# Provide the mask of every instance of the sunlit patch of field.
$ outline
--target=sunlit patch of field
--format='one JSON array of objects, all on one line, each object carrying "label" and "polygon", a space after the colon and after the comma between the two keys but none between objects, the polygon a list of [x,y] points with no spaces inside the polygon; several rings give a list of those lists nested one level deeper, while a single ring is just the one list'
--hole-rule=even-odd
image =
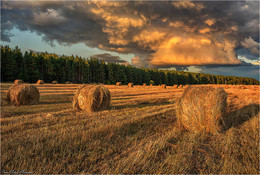
[{"label": "sunlit patch of field", "polygon": [[52,84],[36,85],[40,92],[40,104],[29,106],[8,106],[4,101],[6,93],[12,84],[1,84],[1,169],[7,171],[23,171],[38,173],[167,173],[223,173],[227,174],[236,173],[255,174],[259,172],[259,96],[259,86],[245,86],[247,89],[242,89],[238,86],[230,86],[226,90],[228,97],[229,115],[235,122],[225,131],[216,135],[201,133],[191,133],[178,128],[176,121],[174,104],[177,98],[181,96],[184,88],[176,89],[170,86],[164,89],[158,86],[135,86],[131,88],[126,86],[104,85],[111,91],[111,109],[95,113],[73,112],[71,103],[74,93],[80,84]]}]

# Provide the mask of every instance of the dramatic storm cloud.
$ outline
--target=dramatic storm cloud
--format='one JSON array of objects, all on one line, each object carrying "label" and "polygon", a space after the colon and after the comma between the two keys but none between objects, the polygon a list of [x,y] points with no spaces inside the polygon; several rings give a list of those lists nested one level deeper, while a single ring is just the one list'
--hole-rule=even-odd
[{"label": "dramatic storm cloud", "polygon": [[[132,64],[138,67],[167,68],[179,66],[224,65],[243,65],[237,54],[236,50],[242,50],[256,59],[256,63],[259,58],[259,1],[243,1],[237,2],[233,1],[225,2],[221,1],[207,2],[159,1],[161,2],[133,1],[114,2],[98,1],[84,1],[74,2],[48,1],[12,2],[2,1],[1,36],[3,41],[10,41],[11,34],[9,32],[14,26],[22,31],[27,30],[35,32],[43,36],[43,40],[51,44],[55,41],[61,44],[69,45],[77,43],[84,43],[90,47],[95,47],[105,51],[121,53],[131,53],[136,56],[132,59]],[[121,59],[108,55],[98,55],[101,59],[113,62],[121,62]]]},{"label": "dramatic storm cloud", "polygon": [[102,54],[93,55],[90,57],[97,58],[98,58],[106,62],[115,63],[129,64],[128,63],[128,62],[124,60],[123,60],[118,56],[114,56],[108,53],[106,53]]},{"label": "dramatic storm cloud", "polygon": [[249,49],[250,50],[252,54],[259,55],[259,43],[255,41],[250,37],[249,38],[245,38],[245,40],[241,42],[242,46],[244,46],[244,47]]}]

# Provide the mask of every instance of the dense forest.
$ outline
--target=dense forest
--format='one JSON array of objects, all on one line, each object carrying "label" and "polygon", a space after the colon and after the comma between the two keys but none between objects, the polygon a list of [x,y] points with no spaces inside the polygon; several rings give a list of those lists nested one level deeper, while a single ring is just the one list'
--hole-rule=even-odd
[{"label": "dense forest", "polygon": [[144,83],[157,85],[164,84],[168,85],[181,84],[239,84],[258,85],[260,82],[252,78],[228,76],[214,75],[199,73],[194,73],[179,71],[160,70],[154,69],[137,68],[130,65],[126,65],[111,63],[107,63],[96,58],[85,59],[77,56],[64,56],[66,55],[59,56],[55,54],[45,53],[28,52],[22,53],[18,46],[12,50],[9,46],[1,46],[1,82],[10,82],[19,79],[29,83],[34,83],[39,79],[45,80],[43,82],[49,83],[55,80],[60,83],[64,83],[68,81],[75,83],[93,83],[114,84],[117,82],[122,82],[122,84],[126,84],[130,82],[139,85]]}]

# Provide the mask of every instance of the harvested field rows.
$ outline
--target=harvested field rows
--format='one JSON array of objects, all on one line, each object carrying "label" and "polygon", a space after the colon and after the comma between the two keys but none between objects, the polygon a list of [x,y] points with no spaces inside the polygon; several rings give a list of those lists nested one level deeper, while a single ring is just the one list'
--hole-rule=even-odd
[{"label": "harvested field rows", "polygon": [[255,174],[259,172],[259,124],[258,120],[259,114],[259,86],[240,89],[238,85],[225,89],[228,94],[228,115],[232,116],[234,121],[227,130],[220,134],[214,135],[203,133],[192,133],[178,129],[175,114],[175,103],[177,98],[181,96],[184,88],[178,89],[171,87],[163,88],[156,86],[134,86],[133,88],[125,86],[105,85],[111,92],[111,109],[94,113],[78,112],[72,111],[72,100],[75,90],[82,85],[74,84],[51,84],[37,85],[41,95],[40,104],[29,106],[9,106],[4,102],[5,94],[12,84],[1,84],[1,169],[38,173],[168,173],[218,173],[229,174],[236,173]]}]

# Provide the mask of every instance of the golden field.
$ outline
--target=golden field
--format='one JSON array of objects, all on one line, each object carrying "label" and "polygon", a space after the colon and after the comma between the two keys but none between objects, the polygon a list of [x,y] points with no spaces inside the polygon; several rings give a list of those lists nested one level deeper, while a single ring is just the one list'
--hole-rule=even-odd
[{"label": "golden field", "polygon": [[1,83],[1,171],[23,171],[37,173],[147,173],[191,173],[195,174],[200,173],[206,174],[211,173],[234,174],[238,173],[251,174],[259,174],[259,86],[233,86],[217,85],[225,88],[228,95],[228,115],[231,121],[227,129],[219,134],[214,135],[206,133],[192,133],[179,128],[176,121],[175,110],[175,102],[182,94],[184,88],[175,89],[172,85],[164,89],[158,86],[135,86],[133,88],[125,86],[105,85],[111,92],[111,109],[95,113],[75,112],[72,108],[72,100],[74,92],[82,85],[76,84],[50,84],[36,85],[40,92],[40,104],[29,106],[7,106],[4,99],[11,84]]}]

